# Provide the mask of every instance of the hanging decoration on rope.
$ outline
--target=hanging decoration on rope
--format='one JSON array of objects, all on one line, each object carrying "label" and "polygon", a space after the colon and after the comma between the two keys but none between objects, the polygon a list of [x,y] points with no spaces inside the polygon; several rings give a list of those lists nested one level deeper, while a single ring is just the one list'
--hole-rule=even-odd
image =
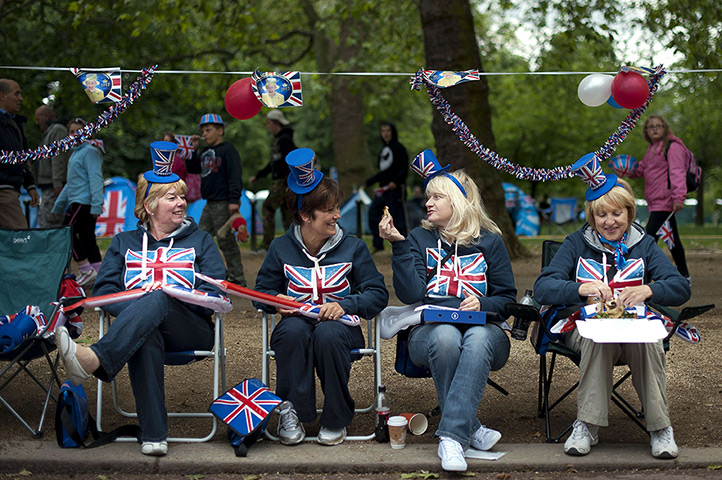
[{"label": "hanging decoration on rope", "polygon": [[[575,175],[571,169],[572,165],[556,167],[550,169],[526,167],[515,164],[480,143],[478,139],[473,135],[460,117],[453,112],[450,105],[442,96],[440,88],[427,79],[426,70],[421,69],[411,78],[410,82],[412,90],[419,90],[422,85],[426,88],[431,102],[442,115],[446,123],[450,125],[457,136],[474,154],[498,170],[503,171],[521,180],[540,181],[553,181],[569,178]],[[635,95],[639,94],[636,76],[628,77],[628,73],[644,72],[650,76],[646,82],[649,90],[646,99],[641,106],[634,108],[622,122],[618,128],[597,151],[593,152],[597,156],[600,163],[611,156],[619,144],[623,142],[630,131],[635,127],[636,123],[646,110],[658,88],[659,82],[666,72],[661,64],[653,69],[622,66],[618,75],[624,74],[622,84],[626,85],[627,78],[633,78]],[[611,85],[612,95],[615,88]],[[614,100],[619,101],[615,95]]]},{"label": "hanging decoration on rope", "polygon": [[303,105],[300,72],[296,71],[278,72],[260,72],[257,68],[252,75],[253,82],[252,86],[254,94],[265,106],[270,108],[285,107],[295,107]]},{"label": "hanging decoration on rope", "polygon": [[53,156],[62,153],[91,139],[91,137],[110,125],[117,117],[128,109],[142,93],[150,82],[157,65],[143,69],[140,76],[131,84],[127,93],[117,102],[96,118],[95,122],[90,122],[75,134],[71,135],[47,145],[41,146],[33,150],[15,151],[0,151],[0,160],[6,164],[16,164]]},{"label": "hanging decoration on rope", "polygon": [[122,88],[120,67],[116,67],[105,71],[85,71],[78,68],[70,68],[70,70],[76,77],[82,86],[86,94],[91,101],[96,104],[101,103],[113,103],[119,101],[121,97]]},{"label": "hanging decoration on rope", "polygon": [[479,70],[455,71],[446,71],[424,70],[424,74],[428,81],[440,88],[445,88],[469,81],[479,80]]}]

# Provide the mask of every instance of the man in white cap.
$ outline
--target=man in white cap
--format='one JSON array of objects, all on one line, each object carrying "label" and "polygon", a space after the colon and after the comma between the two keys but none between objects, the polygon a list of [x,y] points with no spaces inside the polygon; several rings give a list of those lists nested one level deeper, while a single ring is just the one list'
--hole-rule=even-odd
[{"label": "man in white cap", "polygon": [[[217,237],[218,245],[226,261],[227,280],[241,286],[246,286],[240,250],[231,229],[225,229],[225,235],[218,235],[218,231],[232,215],[239,212],[242,189],[242,171],[240,157],[233,145],[224,141],[225,123],[219,114],[209,113],[202,116],[198,126],[202,136],[195,135],[190,138],[195,150],[190,159],[186,159],[186,169],[188,173],[199,173],[201,177],[201,197],[207,201],[199,222],[199,228]],[[199,150],[201,136],[206,145],[203,149]]]},{"label": "man in white cap", "polygon": [[284,231],[288,229],[292,221],[292,213],[285,207],[286,191],[286,180],[290,172],[285,160],[288,153],[296,149],[293,139],[293,130],[289,122],[280,110],[274,109],[266,115],[266,126],[269,132],[274,136],[271,147],[270,162],[253,176],[249,178],[249,182],[253,183],[258,179],[271,174],[272,183],[269,194],[262,207],[263,225],[264,233],[263,237],[262,248],[267,250],[275,236],[275,212],[277,208],[281,209]]}]

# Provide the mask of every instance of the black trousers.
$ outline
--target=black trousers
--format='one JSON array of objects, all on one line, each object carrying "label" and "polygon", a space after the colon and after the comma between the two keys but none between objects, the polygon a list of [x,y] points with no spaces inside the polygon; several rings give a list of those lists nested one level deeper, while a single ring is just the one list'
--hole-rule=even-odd
[{"label": "black trousers", "polygon": [[375,250],[383,250],[383,240],[379,235],[379,230],[378,225],[382,218],[383,214],[383,210],[385,206],[389,206],[389,212],[393,218],[394,225],[403,236],[407,235],[406,217],[403,199],[404,187],[402,186],[395,189],[387,190],[381,195],[375,195],[368,212],[369,227],[373,235],[373,239],[372,243]]},{"label": "black trousers", "polygon": [[304,317],[291,316],[282,318],[273,331],[271,338],[271,348],[275,351],[277,371],[277,384],[276,393],[281,399],[292,401],[300,421],[306,423],[314,421],[317,415],[316,408],[316,384],[314,372],[317,371],[324,397],[320,425],[327,428],[336,429],[348,426],[353,418],[355,403],[348,390],[348,385],[353,357],[350,350],[364,347],[364,338],[360,327],[351,327],[335,321],[320,322]]},{"label": "black trousers", "polygon": [[[685,277],[690,277],[686,261],[685,253],[678,230],[676,220],[676,215],[670,216],[670,223],[673,235],[674,246],[670,251],[680,274]],[[672,212],[655,211],[650,213],[646,228],[647,233],[657,240],[662,236],[658,232],[661,227]]]},{"label": "black trousers", "polygon": [[82,261],[87,259],[90,263],[96,263],[102,261],[101,253],[97,244],[95,233],[96,219],[90,212],[91,206],[77,203],[71,203],[66,212],[63,224],[72,226],[73,236],[73,258],[77,261]]}]

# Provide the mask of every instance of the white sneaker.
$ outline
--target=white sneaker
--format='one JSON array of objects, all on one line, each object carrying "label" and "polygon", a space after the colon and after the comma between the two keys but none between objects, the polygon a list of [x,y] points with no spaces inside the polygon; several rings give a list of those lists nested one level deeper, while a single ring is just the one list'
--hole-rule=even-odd
[{"label": "white sneaker", "polygon": [[72,384],[76,386],[81,385],[84,381],[92,376],[92,375],[84,370],[80,364],[76,356],[77,345],[71,338],[65,326],[58,326],[55,333],[56,345],[64,364],[66,373],[71,381]]},{"label": "white sneaker", "polygon": [[598,426],[589,424],[586,423],[577,419],[573,425],[573,429],[569,437],[564,444],[564,450],[567,455],[583,456],[588,454],[592,446],[597,445],[598,441]]},{"label": "white sneaker", "polygon": [[92,269],[84,271],[80,271],[76,279],[78,284],[81,286],[85,286],[93,282],[96,278],[98,273],[95,269],[91,268]]},{"label": "white sneaker", "polygon": [[448,437],[440,437],[440,440],[438,448],[438,455],[441,460],[442,467],[445,471],[462,472],[467,470],[467,466],[462,445],[458,442]]},{"label": "white sneaker", "polygon": [[285,445],[295,445],[301,443],[305,437],[305,430],[303,426],[300,422],[292,403],[287,400],[282,402],[279,409],[280,415],[277,432],[281,443]]},{"label": "white sneaker", "polygon": [[168,445],[167,441],[163,441],[159,442],[143,442],[142,445],[141,451],[144,455],[155,456],[165,456],[168,451]]},{"label": "white sneaker", "polygon": [[650,433],[651,438],[650,442],[652,449],[652,453],[654,457],[664,459],[670,459],[678,457],[678,448],[675,442],[672,427],[669,426],[663,429],[651,432]]},{"label": "white sneaker", "polygon": [[486,451],[492,448],[501,438],[501,433],[495,430],[488,428],[482,425],[472,434],[470,441],[471,448],[478,450]]},{"label": "white sneaker", "polygon": [[319,431],[317,438],[317,442],[322,445],[331,446],[337,445],[343,442],[346,437],[347,432],[345,426],[340,429],[332,429],[322,426]]}]

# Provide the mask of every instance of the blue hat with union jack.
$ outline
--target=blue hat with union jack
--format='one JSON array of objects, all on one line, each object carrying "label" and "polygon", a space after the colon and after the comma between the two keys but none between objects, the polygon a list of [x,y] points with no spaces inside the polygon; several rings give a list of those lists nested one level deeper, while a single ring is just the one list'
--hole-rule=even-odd
[{"label": "blue hat with union jack", "polygon": [[172,172],[172,168],[178,146],[175,142],[156,141],[150,144],[150,148],[153,165],[153,170],[145,171],[144,178],[150,183],[173,183],[181,179],[179,176]]},{"label": "blue hat with union jack", "polygon": [[323,173],[315,169],[315,162],[316,158],[315,153],[311,148],[299,148],[290,152],[286,157],[286,162],[290,169],[290,174],[288,175],[287,184],[291,191],[297,194],[302,195],[311,191],[316,187],[323,177]]},{"label": "blue hat with union jack", "polygon": [[456,184],[466,198],[466,194],[465,190],[457,178],[447,172],[450,170],[450,164],[442,168],[440,164],[431,149],[426,149],[416,156],[412,162],[411,169],[418,174],[424,179],[424,188],[426,188],[429,181],[434,177],[442,174],[449,178]]},{"label": "blue hat with union jack", "polygon": [[226,124],[223,120],[220,114],[208,113],[202,116],[200,121],[198,125],[198,128],[206,124],[217,124],[221,125],[226,126]]},{"label": "blue hat with union jack", "polygon": [[584,181],[589,186],[585,194],[585,199],[589,201],[597,199],[611,190],[617,184],[617,176],[613,174],[604,174],[599,160],[593,151],[581,157],[576,163],[571,166],[572,171]]}]

